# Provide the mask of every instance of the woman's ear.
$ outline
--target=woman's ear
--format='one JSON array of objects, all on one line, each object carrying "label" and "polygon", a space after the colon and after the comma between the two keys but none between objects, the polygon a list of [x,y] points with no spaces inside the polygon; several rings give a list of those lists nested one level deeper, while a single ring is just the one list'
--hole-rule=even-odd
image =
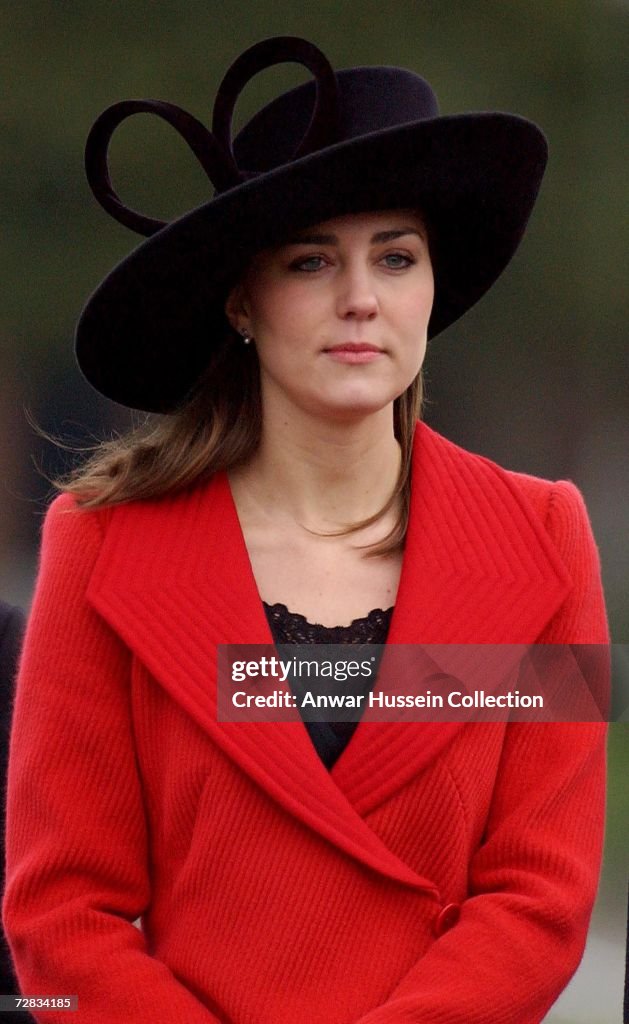
[{"label": "woman's ear", "polygon": [[243,284],[240,282],[233,287],[229,293],[225,303],[225,314],[229,322],[234,329],[239,332],[244,328],[248,327],[248,309]]}]

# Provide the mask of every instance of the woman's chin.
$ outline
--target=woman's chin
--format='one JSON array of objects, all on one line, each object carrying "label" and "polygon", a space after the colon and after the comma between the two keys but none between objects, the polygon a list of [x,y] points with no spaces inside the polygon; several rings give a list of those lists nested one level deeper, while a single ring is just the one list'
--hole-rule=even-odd
[{"label": "woman's chin", "polygon": [[350,423],[359,421],[372,416],[380,415],[392,405],[394,397],[354,396],[338,396],[333,399],[329,398],[317,404],[316,414],[324,419],[341,423]]}]

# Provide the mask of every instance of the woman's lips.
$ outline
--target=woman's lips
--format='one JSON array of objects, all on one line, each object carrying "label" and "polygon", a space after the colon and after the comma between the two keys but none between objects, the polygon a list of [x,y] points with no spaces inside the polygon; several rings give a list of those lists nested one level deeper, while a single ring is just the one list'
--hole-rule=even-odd
[{"label": "woman's lips", "polygon": [[324,353],[328,355],[337,361],[354,364],[371,362],[377,359],[383,355],[382,350],[373,345],[362,343],[345,343],[324,350]]}]

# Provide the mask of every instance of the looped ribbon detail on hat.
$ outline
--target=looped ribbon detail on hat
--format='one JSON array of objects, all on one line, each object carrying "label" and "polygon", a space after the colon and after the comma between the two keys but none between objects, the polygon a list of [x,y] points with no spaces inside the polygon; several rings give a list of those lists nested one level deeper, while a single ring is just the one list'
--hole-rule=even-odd
[{"label": "looped ribbon detail on hat", "polygon": [[245,85],[260,71],[280,63],[293,62],[302,64],[314,74],[316,85],[316,98],[310,123],[302,140],[291,159],[298,159],[338,140],[339,130],[339,109],[337,81],[330,63],[317,47],[302,38],[286,36],[263,40],[243,52],[227,71],[218,89],[213,111],[212,131],[208,130],[201,122],[178,106],[165,101],[144,99],[122,101],[109,107],[97,118],[88,135],[85,151],[85,168],[90,187],[99,204],[118,222],[144,236],[150,236],[167,226],[168,222],[148,217],[124,205],[112,186],[108,163],[108,148],[112,135],[120,123],[135,113],[154,113],[171,125],[189,145],[219,194],[256,177],[261,173],[239,168],[233,153],[231,134],[231,122],[236,102]]}]

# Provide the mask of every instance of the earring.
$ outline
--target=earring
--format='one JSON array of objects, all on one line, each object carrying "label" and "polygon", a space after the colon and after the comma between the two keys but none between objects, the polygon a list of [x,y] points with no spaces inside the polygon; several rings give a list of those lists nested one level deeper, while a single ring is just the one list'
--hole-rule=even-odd
[{"label": "earring", "polygon": [[254,339],[250,336],[248,332],[245,328],[241,328],[240,333],[243,338],[244,344],[250,344]]}]

